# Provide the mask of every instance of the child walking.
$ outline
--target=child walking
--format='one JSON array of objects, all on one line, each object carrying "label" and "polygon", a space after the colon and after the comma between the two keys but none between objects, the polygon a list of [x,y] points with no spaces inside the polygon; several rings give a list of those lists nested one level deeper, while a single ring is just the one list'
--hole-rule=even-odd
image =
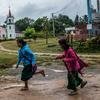
[{"label": "child walking", "polygon": [[[83,69],[80,67],[86,67],[85,66],[86,65],[88,64],[86,64],[81,60],[80,59],[77,55],[75,51],[67,44],[66,39],[61,39],[57,42],[59,42],[59,44],[64,51],[62,55],[57,56],[56,59],[61,59],[64,63],[68,71],[68,75],[67,76],[68,80],[68,84],[67,88],[71,90],[72,90],[69,94],[69,95],[73,95],[77,94],[77,86],[78,88],[79,84],[82,89],[87,83],[87,81],[83,81],[79,76],[79,73],[83,74],[81,73],[81,69]],[[80,64],[80,60],[81,62],[82,66]],[[83,65],[84,64],[84,66]]]},{"label": "child walking", "polygon": [[43,74],[41,75],[45,76],[44,70],[41,70],[37,71],[36,59],[35,55],[29,47],[27,43],[22,39],[17,39],[17,44],[19,48],[18,53],[18,59],[16,68],[18,68],[19,64],[22,63],[24,67],[22,71],[21,78],[22,81],[24,82],[25,86],[21,89],[22,91],[27,90],[29,89],[28,82],[29,79],[32,78],[33,75],[36,74]]}]

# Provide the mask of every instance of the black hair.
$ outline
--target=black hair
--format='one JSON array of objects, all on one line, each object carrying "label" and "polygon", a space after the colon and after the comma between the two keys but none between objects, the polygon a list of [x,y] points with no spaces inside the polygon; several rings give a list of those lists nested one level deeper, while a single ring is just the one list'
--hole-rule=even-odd
[{"label": "black hair", "polygon": [[25,46],[26,44],[26,42],[22,39],[17,39],[17,42],[21,44],[23,45],[21,46]]},{"label": "black hair", "polygon": [[68,50],[70,46],[67,42],[66,39],[61,39],[58,41],[61,46],[62,46],[64,50]]}]

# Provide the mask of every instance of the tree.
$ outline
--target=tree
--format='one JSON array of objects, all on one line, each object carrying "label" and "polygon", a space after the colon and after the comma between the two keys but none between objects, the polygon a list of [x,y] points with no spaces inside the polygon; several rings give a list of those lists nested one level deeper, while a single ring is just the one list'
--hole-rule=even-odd
[{"label": "tree", "polygon": [[36,33],[37,32],[43,31],[43,27],[44,19],[43,18],[39,18],[34,22],[34,26],[33,24],[35,31],[36,29]]},{"label": "tree", "polygon": [[53,19],[54,19],[55,35],[56,33],[56,35],[61,33],[65,33],[65,29],[66,27],[70,27],[74,25],[73,21],[66,15],[59,14],[58,16],[54,16],[54,18],[51,18],[49,21],[50,23],[50,29],[52,33],[53,27],[52,28],[53,23]]},{"label": "tree", "polygon": [[58,19],[57,20],[63,24],[64,26],[65,24],[65,28],[66,27],[74,26],[74,24],[72,20],[66,15],[59,14],[58,17]]},{"label": "tree", "polygon": [[49,27],[49,22],[47,16],[46,16],[42,18],[42,28],[44,29],[42,29],[45,34],[46,44],[48,44],[48,39]]},{"label": "tree", "polygon": [[15,22],[15,25],[19,31],[25,31],[27,27],[33,27],[34,20],[27,17],[24,18],[19,20]]},{"label": "tree", "polygon": [[33,38],[36,42],[37,37],[37,33],[36,35],[35,30],[36,29],[28,27],[24,32],[25,37],[28,38]]}]

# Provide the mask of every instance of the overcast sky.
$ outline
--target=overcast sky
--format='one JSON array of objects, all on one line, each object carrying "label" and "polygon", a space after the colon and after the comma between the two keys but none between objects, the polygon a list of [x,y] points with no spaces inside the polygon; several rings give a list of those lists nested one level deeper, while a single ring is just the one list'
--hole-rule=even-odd
[{"label": "overcast sky", "polygon": [[[78,14],[81,16],[87,13],[87,5],[86,1],[88,0],[0,0],[0,23],[4,22],[7,15],[8,14],[9,6],[10,4],[11,11],[15,18],[15,20],[18,20],[19,18],[28,17],[35,19],[37,19],[39,17],[46,16],[51,17],[51,13],[55,13],[55,15],[59,14],[60,13],[68,15],[70,18],[74,19],[75,15]],[[94,8],[96,8],[96,1],[98,0],[92,0],[92,5],[93,3]]]}]

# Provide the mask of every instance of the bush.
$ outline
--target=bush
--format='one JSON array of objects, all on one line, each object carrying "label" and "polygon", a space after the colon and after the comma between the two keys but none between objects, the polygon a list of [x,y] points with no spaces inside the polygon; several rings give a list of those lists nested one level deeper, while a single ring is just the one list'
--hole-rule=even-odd
[{"label": "bush", "polygon": [[100,37],[96,36],[98,37],[95,37],[86,41],[87,42],[80,42],[80,43],[77,48],[77,51],[80,52],[87,52],[91,53],[100,52]]}]

